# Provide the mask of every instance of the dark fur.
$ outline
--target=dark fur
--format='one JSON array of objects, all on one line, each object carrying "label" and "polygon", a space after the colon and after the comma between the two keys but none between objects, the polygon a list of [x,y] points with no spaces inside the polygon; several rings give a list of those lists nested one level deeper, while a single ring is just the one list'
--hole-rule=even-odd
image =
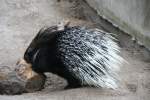
[{"label": "dark fur", "polygon": [[[26,51],[24,55],[24,58],[27,62],[32,64],[32,66],[33,70],[39,73],[50,72],[51,72],[60,76],[66,79],[67,79],[68,83],[68,88],[75,87],[81,86],[80,81],[75,77],[74,76],[64,65],[58,56],[59,56],[57,50],[58,52],[57,41],[57,37],[62,33],[67,30],[68,29],[66,29],[62,31],[58,31],[57,28],[58,30],[57,26],[52,26],[52,27],[45,29],[41,29],[35,38],[34,38],[29,46]],[[38,50],[39,50],[38,54],[37,55],[35,60],[34,61],[33,57]]]}]

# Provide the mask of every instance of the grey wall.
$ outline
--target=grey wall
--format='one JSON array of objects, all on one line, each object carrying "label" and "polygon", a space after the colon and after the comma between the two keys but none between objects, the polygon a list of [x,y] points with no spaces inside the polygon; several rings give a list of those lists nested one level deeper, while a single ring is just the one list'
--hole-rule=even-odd
[{"label": "grey wall", "polygon": [[130,34],[136,39],[137,39],[140,44],[145,46],[150,49],[150,0],[86,0],[88,4],[98,12],[98,14],[105,18],[111,22],[116,25],[121,29],[126,32]]}]

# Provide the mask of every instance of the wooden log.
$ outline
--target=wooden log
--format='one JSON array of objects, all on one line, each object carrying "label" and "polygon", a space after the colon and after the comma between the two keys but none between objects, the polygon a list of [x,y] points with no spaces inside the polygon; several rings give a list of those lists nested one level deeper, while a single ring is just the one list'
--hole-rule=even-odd
[{"label": "wooden log", "polygon": [[19,94],[27,92],[31,92],[38,91],[42,89],[43,89],[45,83],[46,77],[44,74],[39,74],[35,72],[31,69],[31,65],[27,63],[22,59],[23,60],[18,61],[17,66],[15,70],[16,71],[13,71],[8,73],[2,72],[0,70],[0,94],[8,94],[10,95],[15,94]]}]

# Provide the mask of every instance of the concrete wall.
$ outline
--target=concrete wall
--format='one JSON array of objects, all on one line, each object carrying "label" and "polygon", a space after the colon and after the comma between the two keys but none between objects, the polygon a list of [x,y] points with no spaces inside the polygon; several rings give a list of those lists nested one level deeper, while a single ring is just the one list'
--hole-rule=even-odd
[{"label": "concrete wall", "polygon": [[111,22],[116,25],[122,30],[130,34],[136,39],[137,39],[140,44],[145,46],[150,49],[150,0],[86,0],[89,5],[97,11],[99,15],[105,18]]}]

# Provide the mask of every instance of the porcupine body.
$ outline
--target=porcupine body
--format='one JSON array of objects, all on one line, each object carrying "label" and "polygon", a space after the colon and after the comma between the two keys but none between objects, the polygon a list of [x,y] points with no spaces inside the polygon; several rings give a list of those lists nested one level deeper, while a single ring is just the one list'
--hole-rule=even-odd
[{"label": "porcupine body", "polygon": [[24,58],[27,62],[32,64],[32,69],[40,73],[49,72],[51,72],[67,79],[69,87],[77,87],[81,85],[86,85],[98,87],[115,88],[117,87],[116,71],[119,69],[120,64],[121,64],[123,59],[120,57],[118,53],[120,50],[116,40],[111,33],[107,33],[102,31],[98,29],[88,29],[83,27],[77,26],[71,27],[67,27],[62,30],[57,30],[57,25],[46,29],[42,29],[33,40],[30,45],[27,49],[25,53]]}]

